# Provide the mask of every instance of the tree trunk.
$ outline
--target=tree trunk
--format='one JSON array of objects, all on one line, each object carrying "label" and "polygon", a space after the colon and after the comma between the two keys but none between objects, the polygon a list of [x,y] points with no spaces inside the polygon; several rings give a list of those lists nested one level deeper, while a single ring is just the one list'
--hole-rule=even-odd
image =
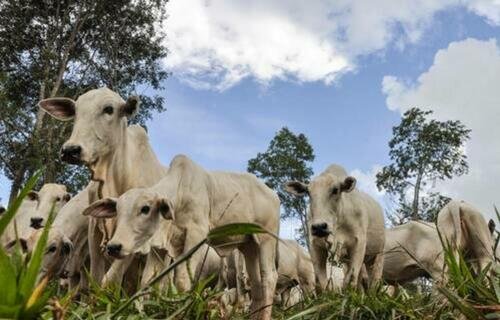
[{"label": "tree trunk", "polygon": [[[69,55],[75,44],[75,40],[81,26],[86,17],[81,11],[77,18],[66,48],[62,54],[57,75],[54,81],[49,97],[55,97],[59,91],[67,65],[69,59]],[[28,140],[28,146],[26,154],[23,156],[28,157],[38,153],[40,134],[43,128],[45,113],[42,109],[38,109],[34,126],[34,129],[31,136]],[[25,160],[18,170],[12,184],[9,199],[9,204],[16,197],[24,181],[24,177],[29,168],[27,163]],[[54,182],[56,173],[50,166],[54,167],[51,159],[42,159],[42,161],[47,161],[48,165],[47,169],[48,171],[44,176],[45,180],[51,180],[43,182]],[[47,88],[48,76],[42,84],[41,83],[39,96],[40,100],[44,99],[46,96],[45,92]],[[52,137],[43,143],[48,146],[51,151],[53,141]],[[46,61],[46,66],[50,65],[50,61]],[[46,67],[44,72],[48,73],[48,67]],[[53,130],[53,127],[48,130]]]},{"label": "tree trunk", "polygon": [[9,197],[9,207],[10,207],[17,196],[22,185],[24,179],[23,179],[25,171],[25,166],[23,165],[22,167],[17,170],[14,179],[13,179]]},{"label": "tree trunk", "polygon": [[412,220],[418,220],[419,218],[418,210],[419,208],[419,194],[422,180],[423,176],[423,172],[419,171],[415,185],[414,193],[414,197],[412,207]]}]

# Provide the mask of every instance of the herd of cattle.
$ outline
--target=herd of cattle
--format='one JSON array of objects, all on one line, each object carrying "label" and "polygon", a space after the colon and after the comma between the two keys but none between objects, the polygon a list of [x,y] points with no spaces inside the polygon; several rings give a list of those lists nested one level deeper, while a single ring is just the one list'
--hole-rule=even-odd
[{"label": "herd of cattle", "polygon": [[[84,93],[75,101],[68,98],[51,98],[40,101],[39,106],[53,117],[62,121],[74,120],[73,133],[61,148],[61,158],[68,163],[85,165],[93,176],[88,186],[72,198],[63,185],[46,184],[37,192],[31,191],[2,239],[2,245],[9,249],[18,240],[26,252],[32,251],[52,207],[57,214],[50,232],[41,275],[61,278],[71,287],[87,288],[87,271],[93,279],[103,285],[120,285],[129,292],[137,289],[135,283],[146,285],[159,271],[203,240],[211,229],[231,223],[255,223],[270,232],[264,234],[232,236],[195,252],[187,262],[179,265],[172,274],[164,279],[162,285],[174,284],[178,290],[188,291],[196,280],[216,274],[214,284],[226,290],[228,303],[244,303],[249,300],[253,319],[270,319],[272,303],[279,297],[283,303],[292,303],[304,293],[315,294],[323,290],[338,290],[346,286],[368,287],[382,280],[388,284],[402,284],[424,276],[440,281],[445,277],[443,248],[440,236],[449,243],[455,254],[462,253],[477,271],[496,261],[494,250],[494,221],[489,222],[473,207],[461,201],[451,201],[439,214],[436,225],[416,220],[390,229],[385,228],[382,208],[374,199],[356,188],[356,180],[340,166],[332,165],[308,184],[297,181],[287,182],[285,191],[300,197],[309,196],[310,253],[293,240],[278,240],[273,234],[279,234],[280,202],[275,192],[251,174],[206,170],[184,155],[175,156],[168,168],[159,162],[150,145],[145,130],[139,126],[126,124],[139,108],[139,100],[134,96],[125,101],[116,93],[104,87]],[[342,267],[333,266],[332,261],[338,262]]]}]

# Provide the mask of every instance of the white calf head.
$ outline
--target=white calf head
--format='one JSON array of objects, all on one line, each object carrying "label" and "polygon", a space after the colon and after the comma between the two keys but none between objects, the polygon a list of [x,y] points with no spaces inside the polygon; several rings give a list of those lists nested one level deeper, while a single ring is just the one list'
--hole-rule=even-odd
[{"label": "white calf head", "polygon": [[111,198],[106,198],[95,202],[86,209],[83,214],[92,216],[96,218],[106,218],[117,217],[116,229],[106,248],[108,254],[116,258],[122,258],[130,254],[138,252],[143,245],[150,239],[159,227],[161,217],[168,219],[173,219],[173,207],[171,202],[146,189],[136,189],[129,190],[117,199]]},{"label": "white calf head", "polygon": [[29,215],[30,217],[30,227],[36,229],[42,228],[50,213],[53,207],[56,214],[70,199],[71,195],[66,190],[66,186],[58,184],[49,184],[42,185],[42,187],[39,192],[31,191],[28,195],[29,200],[36,202],[36,206]]},{"label": "white calf head", "polygon": [[285,190],[290,193],[299,196],[310,195],[311,234],[316,237],[326,237],[334,231],[334,226],[336,222],[336,214],[338,211],[338,204],[344,193],[350,192],[355,189],[356,179],[350,176],[345,177],[341,177],[331,174],[322,174],[308,184],[305,184],[301,182],[293,181],[286,183]]},{"label": "white calf head", "polygon": [[126,133],[127,119],[135,114],[139,106],[139,99],[131,96],[126,102],[116,93],[106,87],[89,91],[82,95],[75,101],[68,98],[51,98],[40,101],[38,105],[55,118],[65,121],[75,118],[73,130],[69,140],[64,143],[61,152],[62,159],[69,163],[84,163],[92,170],[102,161],[116,150]]}]

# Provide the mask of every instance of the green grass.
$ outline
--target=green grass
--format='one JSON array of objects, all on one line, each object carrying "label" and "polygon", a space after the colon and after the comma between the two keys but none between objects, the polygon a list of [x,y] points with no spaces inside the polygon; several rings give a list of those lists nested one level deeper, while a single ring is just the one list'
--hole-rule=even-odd
[{"label": "green grass", "polygon": [[[218,243],[225,237],[244,234],[262,233],[266,231],[256,225],[246,224],[236,224],[215,229],[196,247],[163,271],[145,287],[132,296],[128,296],[119,289],[103,289],[96,285],[91,285],[90,291],[76,299],[74,292],[63,292],[55,290],[56,283],[47,283],[46,279],[36,280],[47,239],[47,233],[53,219],[52,214],[30,259],[23,257],[18,250],[8,254],[0,247],[0,318],[89,319],[248,319],[249,315],[240,310],[225,310],[220,301],[223,292],[207,288],[208,281],[200,282],[188,293],[178,293],[172,287],[163,292],[158,289],[157,283],[178,264],[189,258],[192,253],[207,242],[213,245]],[[479,274],[474,274],[462,257],[455,259],[450,250],[445,249],[445,260],[448,272],[447,280],[443,283],[432,285],[427,282],[421,281],[420,291],[414,283],[404,287],[400,287],[395,295],[389,296],[381,286],[365,292],[357,290],[347,290],[342,293],[328,292],[315,297],[308,297],[302,302],[288,309],[275,305],[273,309],[273,319],[439,319],[500,319],[500,271],[488,273],[487,270]],[[39,178],[38,174],[28,182],[14,203],[0,219],[0,236],[14,216],[22,200]]]}]

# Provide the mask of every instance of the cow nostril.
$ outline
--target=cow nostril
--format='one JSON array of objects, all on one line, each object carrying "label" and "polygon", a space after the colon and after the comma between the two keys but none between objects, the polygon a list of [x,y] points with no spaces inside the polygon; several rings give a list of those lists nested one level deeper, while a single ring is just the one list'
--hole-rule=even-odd
[{"label": "cow nostril", "polygon": [[38,229],[42,227],[43,218],[39,217],[33,217],[32,219],[31,217],[31,222],[30,226],[33,228]]},{"label": "cow nostril", "polygon": [[327,223],[319,223],[317,224],[313,224],[311,227],[311,231],[314,236],[318,236],[323,237],[328,235],[329,234],[328,230],[328,226]]},{"label": "cow nostril", "polygon": [[120,244],[108,244],[106,248],[109,255],[114,256],[119,254],[122,248],[122,245]]},{"label": "cow nostril", "polygon": [[66,162],[71,163],[77,163],[80,161],[82,148],[78,145],[67,145],[69,146],[64,146],[61,151],[61,159]]}]

